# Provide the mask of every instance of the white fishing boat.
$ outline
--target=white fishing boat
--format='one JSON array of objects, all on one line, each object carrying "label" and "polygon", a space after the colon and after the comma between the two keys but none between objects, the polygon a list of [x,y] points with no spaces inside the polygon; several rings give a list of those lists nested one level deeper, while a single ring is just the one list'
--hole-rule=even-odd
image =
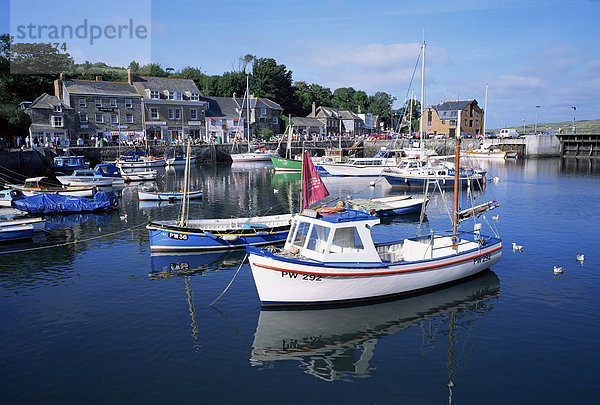
[{"label": "white fishing boat", "polygon": [[422,188],[428,183],[434,183],[441,188],[453,188],[455,180],[458,181],[459,187],[467,187],[473,184],[480,184],[481,188],[486,181],[485,171],[471,167],[461,167],[458,171],[458,176],[455,176],[456,173],[455,164],[451,162],[435,162],[431,160],[414,159],[404,161],[396,168],[388,168],[383,172],[383,176],[393,188],[399,187],[406,188],[404,187]]},{"label": "white fishing boat", "polygon": [[345,203],[354,209],[361,209],[371,214],[379,217],[390,216],[394,216],[407,214],[418,213],[422,211],[428,203],[429,199],[425,197],[414,197],[410,195],[403,196],[395,196],[366,199],[356,198],[347,199]]},{"label": "white fishing boat", "polygon": [[391,157],[374,157],[372,158],[355,158],[351,159],[346,163],[321,163],[319,164],[326,172],[332,176],[352,176],[375,177],[381,175],[385,168],[393,168],[397,166],[397,162],[395,158]]},{"label": "white fishing boat", "polygon": [[151,181],[156,179],[157,175],[157,170],[131,169],[126,169],[120,168],[120,172],[122,177],[124,178],[125,182],[144,181]]},{"label": "white fishing boat", "polygon": [[461,156],[477,159],[507,159],[507,152],[500,149],[491,144],[488,145],[481,145],[480,147],[461,151]]},{"label": "white fishing boat", "polygon": [[[177,201],[182,201],[184,198],[184,191],[162,191],[142,190],[138,190],[138,196],[140,201],[166,201],[170,202]],[[198,190],[193,191],[189,191],[187,198],[192,199],[202,199],[202,192]]]},{"label": "white fishing boat", "polygon": [[163,167],[167,164],[163,157],[142,156],[136,155],[126,157],[121,157],[116,160],[114,164],[119,167],[123,169],[145,169],[157,167]]},{"label": "white fishing boat", "polygon": [[98,170],[88,169],[80,169],[74,171],[72,175],[68,176],[57,176],[57,180],[64,185],[69,186],[113,186],[113,178],[103,176]]},{"label": "white fishing boat", "polygon": [[24,195],[22,191],[17,189],[3,189],[5,190],[0,190],[0,207],[4,207],[9,208],[12,206],[11,203],[14,199],[19,199],[24,197]]},{"label": "white fishing boat", "polygon": [[[186,162],[186,160],[184,156],[176,156],[174,157],[165,159],[166,165],[169,166],[185,166]],[[190,164],[195,164],[196,160],[196,157],[190,157]]]},{"label": "white fishing boat", "polygon": [[[432,229],[428,235],[412,237],[401,235],[395,241],[377,242],[372,239],[371,228],[379,224],[380,219],[367,213],[338,207],[323,211],[305,209],[293,218],[292,226],[284,247],[278,250],[248,247],[247,252],[259,298],[263,306],[276,305],[302,305],[335,304],[385,298],[420,292],[445,285],[481,272],[499,262],[502,252],[502,241],[496,233],[488,235],[481,232],[481,224],[474,220],[487,209],[483,208],[464,212],[458,208],[459,173],[455,170],[454,191],[454,203],[451,232],[436,232]],[[315,190],[316,179],[307,175],[303,166],[303,197],[307,191]],[[467,217],[474,218],[473,226],[469,231],[458,232],[459,220]],[[460,125],[457,129],[456,163],[460,156]]]}]

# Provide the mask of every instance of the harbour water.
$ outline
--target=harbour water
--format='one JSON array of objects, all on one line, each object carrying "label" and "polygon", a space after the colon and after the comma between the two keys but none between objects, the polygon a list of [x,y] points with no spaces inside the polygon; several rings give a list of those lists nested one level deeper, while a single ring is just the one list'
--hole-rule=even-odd
[{"label": "harbour water", "polygon": [[[223,291],[241,265],[245,252],[186,255],[150,255],[146,226],[147,220],[177,217],[179,204],[139,203],[135,186],[124,187],[117,212],[57,217],[32,242],[0,246],[0,404],[126,403],[131,404],[195,403],[414,403],[557,404],[594,402],[600,392],[600,351],[596,348],[600,329],[600,272],[599,239],[600,165],[594,160],[532,159],[515,161],[481,163],[489,172],[485,196],[475,191],[476,202],[495,198],[501,206],[488,214],[490,224],[497,227],[504,242],[503,256],[499,263],[479,277],[440,290],[403,299],[360,306],[305,310],[261,310],[249,267],[245,261],[228,292],[212,307],[207,306]],[[192,187],[204,190],[204,200],[191,203],[191,216],[216,217],[274,214],[297,210],[299,174],[274,174],[268,164],[229,166],[199,166],[192,171]],[[389,188],[384,179],[369,187],[370,179],[324,178],[331,195],[373,197],[407,193]],[[433,194],[421,232],[444,231],[451,227],[445,206],[452,195]],[[417,231],[419,218],[411,216],[377,226],[372,233],[379,239],[410,236]],[[161,171],[157,186],[171,190],[182,189],[183,171]],[[523,252],[512,252],[512,241],[523,246]],[[564,266],[564,273],[555,277],[553,266]],[[583,264],[575,260],[580,252],[586,255]]]}]

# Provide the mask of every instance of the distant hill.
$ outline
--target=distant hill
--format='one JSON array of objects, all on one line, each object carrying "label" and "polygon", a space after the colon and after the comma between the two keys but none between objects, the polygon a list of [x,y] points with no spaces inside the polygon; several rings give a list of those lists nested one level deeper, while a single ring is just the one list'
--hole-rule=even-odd
[{"label": "distant hill", "polygon": [[[563,133],[571,134],[573,121],[565,121],[567,122],[547,123],[537,123],[537,130],[549,133],[557,133],[561,128]],[[588,120],[576,121],[576,132],[580,134],[600,134],[600,119],[596,119],[594,120]],[[525,125],[525,133],[529,133],[534,131],[534,124]],[[507,128],[513,128],[523,135],[523,126],[515,126]],[[499,133],[500,129],[501,128],[488,130],[491,132]]]}]

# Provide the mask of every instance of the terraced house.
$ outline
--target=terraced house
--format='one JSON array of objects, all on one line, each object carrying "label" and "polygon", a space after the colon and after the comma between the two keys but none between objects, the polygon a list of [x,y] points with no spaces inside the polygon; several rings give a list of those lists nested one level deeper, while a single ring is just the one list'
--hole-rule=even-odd
[{"label": "terraced house", "polygon": [[206,134],[205,117],[206,102],[202,100],[200,92],[192,79],[186,79],[140,76],[134,76],[129,72],[129,81],[137,90],[143,99],[146,131],[149,141],[155,139],[168,143],[181,142],[189,136],[194,140],[198,140]]},{"label": "terraced house", "polygon": [[67,79],[61,74],[61,78],[55,81],[55,88],[56,96],[61,99],[63,103],[74,110],[76,117],[76,121],[74,125],[68,128],[71,143],[80,138],[87,142],[104,138],[110,143],[115,144],[119,141],[130,143],[143,140],[144,136],[142,117],[141,97],[134,87],[125,82],[113,82],[103,81],[98,76],[95,81]]},{"label": "terraced house", "polygon": [[52,143],[57,146],[69,146],[71,142],[70,137],[71,128],[75,128],[77,124],[76,117],[74,109],[65,104],[60,98],[44,93],[35,99],[25,110],[26,114],[30,117],[31,121],[29,132],[30,144],[46,145]]},{"label": "terraced house", "polygon": [[429,106],[424,112],[425,119],[424,132],[430,135],[437,135],[441,134],[447,137],[455,137],[457,130],[458,111],[461,111],[460,118],[461,116],[460,128],[461,134],[470,135],[481,134],[483,130],[483,122],[484,112],[478,105],[476,99],[466,99],[464,100],[458,100],[444,101],[436,105]]}]

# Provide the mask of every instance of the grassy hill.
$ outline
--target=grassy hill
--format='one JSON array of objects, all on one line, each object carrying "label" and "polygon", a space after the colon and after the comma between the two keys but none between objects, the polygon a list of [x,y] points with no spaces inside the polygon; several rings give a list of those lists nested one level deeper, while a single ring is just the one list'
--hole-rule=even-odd
[{"label": "grassy hill", "polygon": [[[595,120],[589,120],[575,121],[577,134],[600,134],[600,118]],[[567,122],[547,123],[537,123],[537,130],[549,133],[558,133],[560,128],[565,133],[570,134],[572,129],[572,121],[565,121]],[[525,125],[525,133],[532,133],[534,129],[534,124]],[[508,127],[518,130],[516,131],[523,135],[523,126],[517,126],[513,127]],[[500,129],[493,129],[492,132],[499,133]]]}]

